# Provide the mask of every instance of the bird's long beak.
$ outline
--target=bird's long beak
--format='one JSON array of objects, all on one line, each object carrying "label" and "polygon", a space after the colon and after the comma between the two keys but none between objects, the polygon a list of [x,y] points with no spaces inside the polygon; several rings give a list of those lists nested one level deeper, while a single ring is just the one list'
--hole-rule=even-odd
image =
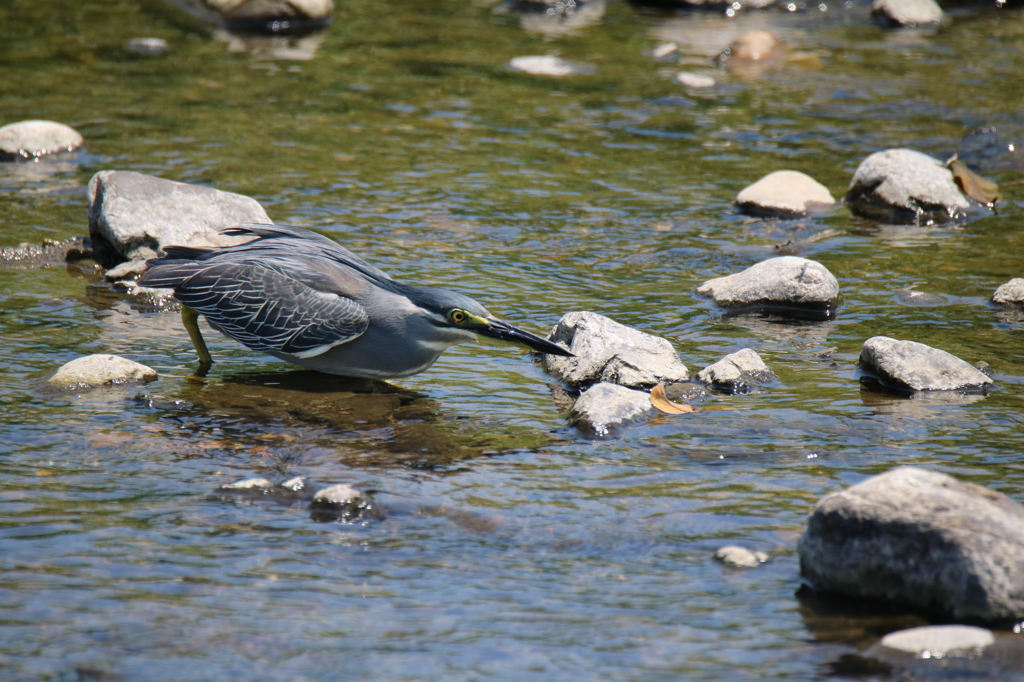
[{"label": "bird's long beak", "polygon": [[479,324],[474,330],[485,336],[524,345],[538,352],[567,357],[575,357],[572,353],[557,344],[528,332],[522,330],[502,321],[489,318],[478,318],[474,317],[473,321]]}]

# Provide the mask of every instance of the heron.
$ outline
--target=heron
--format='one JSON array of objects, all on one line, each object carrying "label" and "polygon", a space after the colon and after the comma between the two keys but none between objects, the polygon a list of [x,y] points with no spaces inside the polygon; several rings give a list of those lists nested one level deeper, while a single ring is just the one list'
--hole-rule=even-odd
[{"label": "heron", "polygon": [[342,376],[385,380],[410,376],[428,369],[448,347],[483,336],[523,345],[540,353],[572,357],[572,353],[559,345],[500,320],[471,297],[439,288],[416,286],[399,282],[327,237],[308,230],[272,224],[249,224],[221,229],[222,234],[252,238],[244,243],[223,247],[167,246],[163,257],[147,261],[149,268],[137,282],[139,286],[171,289],[182,306],[182,320],[199,358],[199,375],[206,374],[213,362],[197,322],[201,314],[211,327],[247,347],[312,370]]}]

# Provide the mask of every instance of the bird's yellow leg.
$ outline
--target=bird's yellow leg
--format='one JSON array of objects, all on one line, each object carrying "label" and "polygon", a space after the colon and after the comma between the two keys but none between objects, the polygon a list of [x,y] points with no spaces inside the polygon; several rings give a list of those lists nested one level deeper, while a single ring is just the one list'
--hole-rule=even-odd
[{"label": "bird's yellow leg", "polygon": [[212,359],[201,333],[198,323],[199,315],[197,311],[183,304],[182,309],[182,321],[197,352],[199,359],[199,367],[196,373],[201,376],[205,374],[212,364]]}]

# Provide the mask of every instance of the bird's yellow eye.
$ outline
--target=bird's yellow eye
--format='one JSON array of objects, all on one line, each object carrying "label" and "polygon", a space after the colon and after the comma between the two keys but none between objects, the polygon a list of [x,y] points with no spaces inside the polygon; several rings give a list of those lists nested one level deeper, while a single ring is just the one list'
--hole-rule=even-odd
[{"label": "bird's yellow eye", "polygon": [[454,309],[449,312],[449,320],[455,324],[461,324],[467,320],[467,314],[463,311],[459,309]]}]

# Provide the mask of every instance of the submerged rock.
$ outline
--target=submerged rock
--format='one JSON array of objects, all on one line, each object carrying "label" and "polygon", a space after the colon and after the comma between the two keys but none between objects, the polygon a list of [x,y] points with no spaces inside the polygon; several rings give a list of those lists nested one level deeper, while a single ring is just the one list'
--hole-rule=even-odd
[{"label": "submerged rock", "polygon": [[183,4],[208,21],[221,24],[234,30],[253,31],[268,33],[294,33],[329,25],[334,9],[334,0],[178,0]]},{"label": "submerged rock", "polygon": [[735,393],[741,393],[749,391],[752,384],[759,384],[775,380],[775,375],[756,352],[751,349],[743,349],[725,357],[697,373],[697,379],[714,387],[728,390]]},{"label": "submerged rock", "polygon": [[570,410],[569,422],[590,431],[599,436],[606,436],[615,428],[646,417],[654,413],[649,394],[643,391],[633,390],[620,385],[605,382],[594,385],[582,393]]},{"label": "submerged rock", "polygon": [[141,38],[134,38],[130,40],[127,47],[130,51],[142,54],[158,54],[168,50],[168,43],[164,40],[160,38],[150,37],[143,37]]},{"label": "submerged rock", "polygon": [[997,288],[991,299],[994,303],[1005,305],[1015,305],[1024,304],[1024,278],[1014,278]]},{"label": "submerged rock", "polygon": [[761,61],[777,56],[781,48],[781,44],[772,32],[761,29],[756,29],[747,31],[734,40],[726,50],[728,58],[733,59],[752,61]]},{"label": "submerged rock", "polygon": [[318,491],[314,496],[309,505],[312,518],[316,521],[328,521],[341,520],[347,522],[358,521],[372,511],[371,501],[364,493],[351,486],[344,484],[338,484]]},{"label": "submerged rock", "polygon": [[883,386],[900,390],[922,391],[965,390],[978,389],[994,383],[991,379],[975,367],[947,352],[917,342],[880,336],[865,340],[860,357],[861,365],[873,372]]},{"label": "submerged rock", "polygon": [[1000,493],[935,472],[904,466],[871,478],[842,491],[825,496],[816,504],[798,544],[802,577],[819,589],[858,598],[865,597],[901,603],[953,618],[987,621],[1024,617],[1024,507]]},{"label": "submerged rock", "polygon": [[265,478],[250,478],[219,486],[218,490],[233,491],[270,490],[274,488],[274,484]]},{"label": "submerged rock", "polygon": [[586,74],[593,73],[594,69],[588,65],[579,64],[553,56],[525,56],[511,59],[508,66],[514,70],[536,75],[554,76],[558,77],[576,74]]},{"label": "submerged rock", "polygon": [[567,385],[577,387],[602,382],[607,382],[633,388],[650,387],[660,382],[686,381],[690,375],[669,341],[626,326],[593,312],[572,312],[564,315],[548,336],[550,340],[567,347],[577,357],[544,356],[545,366],[550,374]]},{"label": "submerged rock", "polygon": [[693,88],[710,88],[716,85],[715,79],[710,75],[687,72],[681,72],[676,75],[674,79],[677,83]]},{"label": "submerged rock", "polygon": [[809,212],[833,206],[836,202],[826,187],[805,174],[789,170],[781,170],[769,174],[742,190],[736,198],[736,202],[741,211],[755,216],[764,217],[790,219],[806,216]]},{"label": "submerged rock", "polygon": [[0,127],[0,161],[28,159],[65,152],[71,152],[80,148],[84,142],[82,135],[68,125],[46,120],[27,120]]},{"label": "submerged rock", "polygon": [[872,7],[872,13],[876,20],[885,25],[914,27],[940,23],[944,15],[941,7],[933,0],[874,0]]},{"label": "submerged rock", "polygon": [[118,265],[104,273],[104,278],[110,282],[138,279],[148,268],[145,261],[139,260],[129,260]]},{"label": "submerged rock", "polygon": [[769,557],[766,553],[759,551],[755,551],[739,546],[730,545],[719,548],[712,557],[728,566],[736,568],[754,568],[767,561]]},{"label": "submerged rock", "polygon": [[763,261],[739,273],[706,281],[697,290],[698,294],[712,297],[717,304],[731,308],[738,307],[795,308],[829,312],[834,307],[839,295],[838,282],[825,266],[815,261],[793,256],[784,256]]},{"label": "submerged rock", "polygon": [[906,629],[890,633],[882,638],[880,646],[918,656],[926,655],[930,658],[940,658],[951,655],[972,655],[995,643],[994,634],[989,629],[963,625],[932,625]]},{"label": "submerged rock", "polygon": [[234,245],[248,240],[244,237],[230,237],[219,233],[220,229],[247,223],[266,224],[272,222],[260,204],[252,198],[201,186],[177,182],[128,171],[102,171],[93,175],[88,187],[90,234],[108,242],[127,260],[143,260],[162,255],[164,247],[174,245],[199,247]]},{"label": "submerged rock", "polygon": [[946,222],[964,217],[970,207],[970,203],[957,186],[951,171],[939,161],[922,153],[906,149],[893,149],[869,155],[857,168],[846,195],[846,203],[855,214],[881,222],[915,224],[931,222]]},{"label": "submerged rock", "polygon": [[48,381],[51,386],[61,389],[73,389],[106,386],[118,384],[141,383],[153,381],[158,378],[157,372],[148,366],[114,355],[104,354],[97,354],[76,359],[63,365]]}]

